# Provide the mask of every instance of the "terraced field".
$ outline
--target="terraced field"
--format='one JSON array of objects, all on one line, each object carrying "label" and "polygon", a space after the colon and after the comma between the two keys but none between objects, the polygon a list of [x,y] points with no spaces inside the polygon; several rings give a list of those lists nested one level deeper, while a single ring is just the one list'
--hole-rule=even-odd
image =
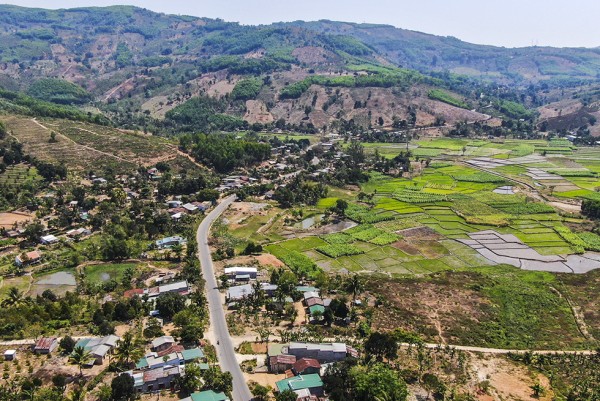
[{"label": "terraced field", "polygon": [[[42,160],[63,163],[74,169],[84,169],[110,167],[117,171],[130,170],[142,166],[154,165],[159,161],[171,161],[178,157],[176,147],[165,139],[146,135],[126,132],[106,127],[63,120],[47,119],[34,120],[26,117],[10,116],[4,119],[8,128],[19,142],[23,143],[26,152]],[[51,132],[56,133],[56,142],[51,141]]]}]

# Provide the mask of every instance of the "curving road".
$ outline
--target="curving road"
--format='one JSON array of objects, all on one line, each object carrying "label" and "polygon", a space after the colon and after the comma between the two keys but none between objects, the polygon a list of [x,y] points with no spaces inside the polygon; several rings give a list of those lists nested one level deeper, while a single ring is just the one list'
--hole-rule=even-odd
[{"label": "curving road", "polygon": [[210,323],[219,342],[219,345],[215,344],[218,359],[222,370],[231,372],[233,379],[233,390],[232,395],[233,401],[248,401],[253,398],[238,363],[236,359],[234,347],[229,333],[221,298],[214,272],[210,250],[208,244],[208,239],[210,228],[213,223],[231,204],[235,199],[235,194],[225,199],[208,214],[199,226],[197,233],[198,255],[206,285],[206,293],[210,315]]}]

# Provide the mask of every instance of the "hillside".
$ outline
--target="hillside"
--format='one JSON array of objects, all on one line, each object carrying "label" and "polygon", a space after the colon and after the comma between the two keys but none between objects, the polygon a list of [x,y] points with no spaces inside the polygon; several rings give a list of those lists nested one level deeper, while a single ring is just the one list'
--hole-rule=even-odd
[{"label": "hillside", "polygon": [[[220,20],[161,14],[130,6],[57,10],[32,9],[3,5],[0,9],[0,86],[6,90],[24,92],[36,100],[62,105],[73,114],[76,107],[86,107],[86,111],[100,112],[119,127],[150,132],[176,133],[185,130],[229,130],[257,125],[274,125],[309,132],[344,121],[356,126],[387,128],[453,126],[460,122],[483,122],[494,116],[529,120],[535,115],[522,108],[542,106],[547,98],[542,91],[557,85],[576,84],[594,79],[600,70],[600,55],[595,49],[557,49],[543,48],[509,49],[469,44],[453,38],[440,37],[379,25],[355,24],[326,21],[283,23],[264,26],[245,26]],[[178,107],[193,98],[202,105],[204,118],[191,124],[184,121],[189,116]],[[2,96],[0,109],[19,113],[21,104],[15,105],[10,96]]]},{"label": "hillside", "polygon": [[539,47],[509,48],[471,44],[452,37],[445,37],[397,28],[390,25],[360,24],[322,20],[314,22],[294,22],[280,26],[295,26],[321,33],[332,35],[347,35],[358,39],[372,48],[392,63],[421,71],[445,71],[507,83],[520,83],[544,81],[554,81],[565,83],[581,80],[595,80],[600,69],[600,49]]}]

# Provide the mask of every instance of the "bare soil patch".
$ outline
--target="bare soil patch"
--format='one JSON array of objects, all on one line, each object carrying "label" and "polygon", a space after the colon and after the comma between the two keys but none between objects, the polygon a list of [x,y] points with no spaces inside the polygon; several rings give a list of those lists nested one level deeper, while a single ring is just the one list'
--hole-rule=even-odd
[{"label": "bare soil patch", "polygon": [[19,227],[20,226],[27,222],[32,220],[34,216],[30,214],[18,212],[4,212],[0,214],[0,227],[7,229],[11,229],[16,223]]}]

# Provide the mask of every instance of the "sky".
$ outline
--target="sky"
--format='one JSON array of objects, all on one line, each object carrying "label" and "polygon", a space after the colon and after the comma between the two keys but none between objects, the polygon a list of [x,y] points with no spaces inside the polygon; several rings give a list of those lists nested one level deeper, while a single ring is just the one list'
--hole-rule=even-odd
[{"label": "sky", "polygon": [[248,24],[266,24],[283,21],[327,19],[341,21],[390,24],[397,27],[445,36],[453,36],[468,42],[508,47],[539,46],[572,47],[600,47],[600,25],[597,21],[600,11],[600,1],[596,0],[389,0],[173,0],[10,0],[0,0],[0,2],[30,7],[61,8],[123,4],[133,5],[159,12],[216,18]]}]

